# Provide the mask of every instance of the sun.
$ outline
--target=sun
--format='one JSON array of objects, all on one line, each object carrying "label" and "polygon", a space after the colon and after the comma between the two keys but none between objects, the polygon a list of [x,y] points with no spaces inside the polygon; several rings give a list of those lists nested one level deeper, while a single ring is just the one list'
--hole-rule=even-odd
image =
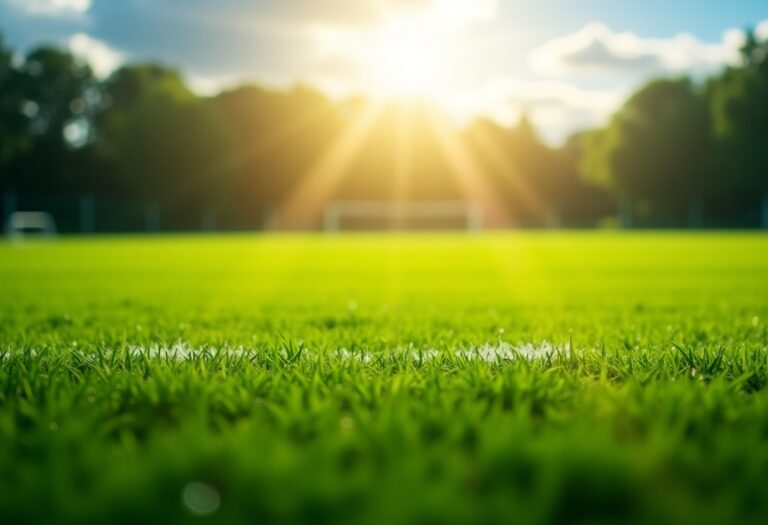
[{"label": "sun", "polygon": [[432,7],[404,15],[392,16],[373,25],[353,28],[342,28],[318,26],[313,29],[313,38],[317,41],[317,54],[342,72],[352,85],[371,95],[382,95],[388,97],[438,98],[455,90],[458,84],[465,84],[472,65],[467,62],[469,46],[465,29],[451,22],[452,18]]},{"label": "sun", "polygon": [[441,57],[438,47],[428,36],[401,30],[393,30],[385,33],[375,42],[371,53],[369,66],[379,90],[387,94],[399,96],[427,96],[435,93],[440,87],[440,65]]}]

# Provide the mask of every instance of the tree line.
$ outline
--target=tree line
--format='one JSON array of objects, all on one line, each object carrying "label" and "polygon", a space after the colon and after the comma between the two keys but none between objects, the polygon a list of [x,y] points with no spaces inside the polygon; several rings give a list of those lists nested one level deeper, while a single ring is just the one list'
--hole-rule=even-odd
[{"label": "tree line", "polygon": [[627,222],[639,214],[651,217],[688,209],[689,223],[704,226],[707,217],[719,218],[722,223],[738,226],[768,226],[768,40],[760,41],[749,31],[741,53],[741,64],[725,68],[720,74],[697,84],[686,78],[653,80],[632,95],[605,128],[584,133],[580,170],[585,177],[608,189],[622,201]]},{"label": "tree line", "polygon": [[[4,210],[28,207],[42,209],[58,205],[34,200],[35,196],[49,196],[71,203],[87,194],[99,204],[101,230],[143,229],[150,222],[163,229],[197,229],[204,225],[225,229],[260,229],[275,226],[280,209],[318,168],[334,159],[341,173],[325,193],[315,192],[317,202],[298,203],[307,228],[321,223],[322,206],[333,200],[459,200],[481,185],[513,219],[509,226],[590,226],[613,221],[628,226],[765,226],[768,219],[768,43],[748,34],[740,63],[701,83],[686,78],[653,80],[631,96],[605,127],[576,134],[560,149],[541,142],[528,118],[509,130],[489,120],[479,120],[462,130],[451,129],[437,109],[414,102],[392,102],[353,137],[369,105],[362,97],[335,102],[307,86],[279,92],[247,84],[207,98],[194,94],[176,69],[156,64],[126,64],[104,80],[97,79],[88,65],[65,50],[46,45],[32,50],[19,61],[0,39],[0,189],[4,196]],[[77,210],[52,209],[64,225],[77,230]],[[345,142],[356,142],[350,151],[339,151]]]}]

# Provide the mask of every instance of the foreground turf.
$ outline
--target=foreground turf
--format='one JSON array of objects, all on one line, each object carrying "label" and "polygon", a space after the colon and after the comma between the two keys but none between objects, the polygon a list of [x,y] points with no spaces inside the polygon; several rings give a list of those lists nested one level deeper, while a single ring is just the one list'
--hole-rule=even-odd
[{"label": "foreground turf", "polygon": [[485,236],[218,237],[103,239],[0,247],[0,472],[0,523],[138,523],[161,522],[288,523],[311,522],[390,523],[764,522],[768,514],[768,330],[768,237],[756,235],[582,234]]}]

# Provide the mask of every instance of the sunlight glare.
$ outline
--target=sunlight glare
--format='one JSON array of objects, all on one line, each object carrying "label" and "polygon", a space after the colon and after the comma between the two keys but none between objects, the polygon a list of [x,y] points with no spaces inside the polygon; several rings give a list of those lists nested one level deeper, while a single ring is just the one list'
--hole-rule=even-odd
[{"label": "sunlight glare", "polygon": [[443,116],[436,112],[430,112],[430,124],[433,130],[444,155],[449,162],[451,173],[459,184],[466,197],[471,201],[484,203],[485,220],[496,224],[513,225],[513,217],[489,179],[489,175],[468,149],[460,137],[450,129],[450,125]]},{"label": "sunlight glare", "polygon": [[391,95],[406,96],[420,96],[429,95],[439,88],[439,76],[438,65],[440,57],[437,47],[428,34],[422,34],[414,28],[402,27],[395,27],[382,32],[375,43],[371,54],[371,65],[378,83],[384,91]]},{"label": "sunlight glare", "polygon": [[352,121],[341,135],[315,164],[305,173],[304,177],[282,205],[279,213],[282,229],[299,229],[308,227],[302,222],[314,214],[321,215],[324,203],[343,180],[349,167],[365,142],[371,129],[380,117],[382,106],[375,103],[368,103]]}]

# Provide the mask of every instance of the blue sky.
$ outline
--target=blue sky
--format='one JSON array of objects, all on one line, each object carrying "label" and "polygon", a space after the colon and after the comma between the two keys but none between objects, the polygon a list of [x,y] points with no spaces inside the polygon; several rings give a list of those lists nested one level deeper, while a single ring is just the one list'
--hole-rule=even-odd
[{"label": "blue sky", "polygon": [[683,31],[690,32],[704,39],[718,39],[726,28],[749,26],[768,18],[768,4],[763,0],[558,0],[541,0],[529,2],[514,1],[504,2],[511,6],[530,6],[525,11],[531,18],[531,25],[550,33],[570,30],[596,20],[603,21],[618,31],[635,31],[647,36],[670,36]]},{"label": "blue sky", "polygon": [[650,76],[690,74],[700,78],[735,60],[741,28],[751,25],[768,35],[768,3],[764,0],[534,0],[0,0],[0,29],[8,43],[21,52],[46,41],[69,47],[89,60],[102,76],[124,61],[157,60],[180,67],[197,90],[208,94],[245,80],[283,88],[299,82],[316,85],[335,97],[355,92],[388,95],[416,92],[439,101],[458,118],[465,119],[482,114],[510,124],[524,111],[529,112],[545,136],[555,142],[578,128],[602,123],[630,92]]}]

